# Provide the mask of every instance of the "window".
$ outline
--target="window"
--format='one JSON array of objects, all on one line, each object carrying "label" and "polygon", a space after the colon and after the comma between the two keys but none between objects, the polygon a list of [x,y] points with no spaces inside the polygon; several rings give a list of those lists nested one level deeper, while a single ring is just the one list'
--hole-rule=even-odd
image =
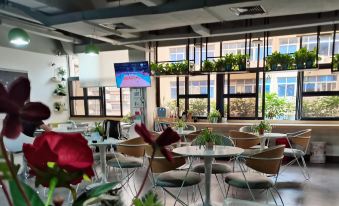
[{"label": "window", "polygon": [[84,88],[80,88],[79,77],[73,77],[69,79],[69,84],[70,97],[69,95],[70,103],[70,112],[71,116],[119,116],[125,115],[130,112],[130,89],[121,89],[114,87],[98,87]]},{"label": "window", "polygon": [[[207,54],[206,51],[206,46],[204,45],[203,44],[202,48],[198,47],[190,46],[190,60],[195,61],[193,62],[197,65],[200,65],[200,63],[206,60],[206,57],[214,57],[215,55],[215,46],[213,45],[209,45],[207,49]],[[200,50],[202,55],[200,57]]]},{"label": "window", "polygon": [[243,39],[242,41],[236,42],[224,42],[222,45],[222,54],[223,56],[227,54],[245,54],[245,43]]},{"label": "window", "polygon": [[304,91],[307,92],[311,92],[320,91],[318,92],[325,91],[334,91],[337,87],[337,76],[335,75],[323,75],[315,76],[317,75],[313,76],[305,76],[304,83]]},{"label": "window", "polygon": [[256,91],[256,80],[255,73],[249,73],[247,74],[231,74],[230,87],[230,94],[243,93],[255,93]]},{"label": "window", "polygon": [[281,97],[295,97],[296,95],[296,77],[279,77],[277,78],[278,86],[278,96]]},{"label": "window", "polygon": [[175,48],[171,48],[169,49],[170,61],[181,61],[186,59],[186,48],[184,47],[179,47]]},{"label": "window", "polygon": [[291,54],[298,50],[299,48],[299,38],[297,37],[291,37],[287,38],[280,38],[279,41],[279,52],[285,54]]}]

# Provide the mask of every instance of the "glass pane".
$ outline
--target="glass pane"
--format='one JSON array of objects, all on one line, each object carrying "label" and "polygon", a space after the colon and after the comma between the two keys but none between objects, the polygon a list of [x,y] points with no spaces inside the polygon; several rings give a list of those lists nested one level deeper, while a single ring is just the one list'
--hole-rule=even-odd
[{"label": "glass pane", "polygon": [[230,98],[230,117],[255,117],[255,98]]},{"label": "glass pane", "polygon": [[100,104],[100,100],[88,100],[88,112],[89,116],[99,116],[100,114],[101,108]]},{"label": "glass pane", "polygon": [[203,75],[205,76],[190,76],[189,79],[189,94],[207,94],[207,75]]},{"label": "glass pane", "polygon": [[186,46],[184,45],[180,45],[178,46],[162,47],[158,47],[158,62],[165,61],[181,61],[186,59]]},{"label": "glass pane", "polygon": [[177,84],[176,77],[160,77],[160,106],[163,107],[170,109],[168,110],[173,110],[174,113],[176,107],[177,91]]},{"label": "glass pane", "polygon": [[123,115],[128,115],[126,114],[130,113],[130,89],[128,88],[123,88],[122,91],[122,103]]},{"label": "glass pane", "polygon": [[193,116],[207,116],[207,98],[202,99],[200,98],[190,98],[189,101],[189,109],[191,109],[193,114]]},{"label": "glass pane", "polygon": [[77,116],[78,115],[85,115],[85,113],[84,100],[71,100],[73,109],[73,115]]},{"label": "glass pane", "polygon": [[303,88],[304,92],[312,92],[333,91],[339,91],[339,74],[333,73],[332,74],[330,69],[324,69],[326,70],[309,71],[305,71],[304,74],[304,86]]},{"label": "glass pane", "polygon": [[247,73],[245,74],[231,74],[230,77],[230,92],[231,94],[238,93],[256,93],[256,74],[254,73]]},{"label": "glass pane", "polygon": [[74,81],[72,81],[72,96],[79,96],[77,97],[81,96],[84,96],[83,90],[84,89],[80,87],[80,81],[78,80]]},{"label": "glass pane", "polygon": [[80,74],[79,62],[79,58],[75,55],[73,55],[69,58],[70,72],[70,77],[78,77]]},{"label": "glass pane", "polygon": [[324,117],[322,118],[329,117],[339,117],[339,96],[320,96],[322,97],[316,96],[318,97],[304,97],[303,100],[303,107],[302,116],[305,117]]},{"label": "glass pane", "polygon": [[91,88],[87,88],[87,92],[88,96],[100,96],[100,92],[98,91],[100,91],[99,87],[89,87]]},{"label": "glass pane", "polygon": [[106,107],[106,115],[109,116],[119,116],[121,115],[120,108],[120,89],[115,87],[106,87],[105,89]]},{"label": "glass pane", "polygon": [[216,75],[210,75],[210,107],[211,111],[212,109],[216,109]]}]

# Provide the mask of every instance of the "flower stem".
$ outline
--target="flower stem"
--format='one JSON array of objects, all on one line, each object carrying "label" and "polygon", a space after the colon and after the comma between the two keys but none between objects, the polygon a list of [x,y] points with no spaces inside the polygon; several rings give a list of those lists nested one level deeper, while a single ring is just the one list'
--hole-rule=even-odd
[{"label": "flower stem", "polygon": [[53,177],[50,181],[49,185],[49,189],[47,201],[46,200],[45,206],[49,206],[49,205],[52,200],[54,191],[56,187],[58,180],[56,177]]},{"label": "flower stem", "polygon": [[8,203],[10,206],[13,206],[13,204],[8,191],[6,186],[3,181],[1,177],[0,178],[0,184],[3,190]]},{"label": "flower stem", "polygon": [[[153,148],[152,155],[150,159],[150,161],[146,172],[142,183],[138,192],[135,197],[136,200],[140,195],[145,184],[148,176],[148,174],[151,168],[152,162],[154,158],[156,150],[156,148]],[[133,206],[133,201],[132,204]]]},{"label": "flower stem", "polygon": [[15,182],[25,202],[27,206],[31,206],[31,204],[26,194],[17,177],[17,175],[14,169],[12,164],[9,159],[4,143],[3,137],[4,136],[0,135],[0,148],[3,156],[5,160],[11,174],[11,175]]}]

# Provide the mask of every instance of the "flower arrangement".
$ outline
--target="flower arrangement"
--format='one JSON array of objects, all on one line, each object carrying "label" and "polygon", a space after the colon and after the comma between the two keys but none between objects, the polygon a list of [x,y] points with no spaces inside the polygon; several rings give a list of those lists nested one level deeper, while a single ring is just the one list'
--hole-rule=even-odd
[{"label": "flower arrangement", "polygon": [[258,124],[253,126],[253,131],[257,132],[258,133],[260,134],[258,135],[262,135],[266,132],[271,132],[272,128],[272,127],[269,122],[270,121],[265,120],[263,121],[262,121]]},{"label": "flower arrangement", "polygon": [[208,149],[212,149],[214,144],[221,144],[223,140],[223,136],[212,132],[212,131],[206,128],[198,136],[195,141],[196,141],[195,143],[200,146],[205,146],[207,150]]},{"label": "flower arrangement", "polygon": [[219,118],[221,117],[221,115],[219,111],[214,109],[214,110],[211,111],[208,115],[208,120],[212,123],[217,123]]}]

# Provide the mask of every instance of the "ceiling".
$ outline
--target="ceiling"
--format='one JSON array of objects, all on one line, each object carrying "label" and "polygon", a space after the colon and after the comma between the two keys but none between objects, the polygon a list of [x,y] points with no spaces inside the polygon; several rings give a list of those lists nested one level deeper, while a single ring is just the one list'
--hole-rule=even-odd
[{"label": "ceiling", "polygon": [[[89,38],[112,45],[130,47],[141,50],[145,50],[145,43],[153,41],[164,41],[190,38],[224,36],[275,30],[338,23],[339,19],[338,13],[339,5],[339,0],[263,0],[259,1],[253,0],[120,0],[4,0],[0,0],[0,19],[18,21],[53,31],[50,38],[53,38],[53,34],[63,35],[66,39],[73,38],[71,42],[79,44],[85,44],[89,42]],[[249,7],[258,6],[253,10]],[[264,13],[254,14],[259,11]]]}]

